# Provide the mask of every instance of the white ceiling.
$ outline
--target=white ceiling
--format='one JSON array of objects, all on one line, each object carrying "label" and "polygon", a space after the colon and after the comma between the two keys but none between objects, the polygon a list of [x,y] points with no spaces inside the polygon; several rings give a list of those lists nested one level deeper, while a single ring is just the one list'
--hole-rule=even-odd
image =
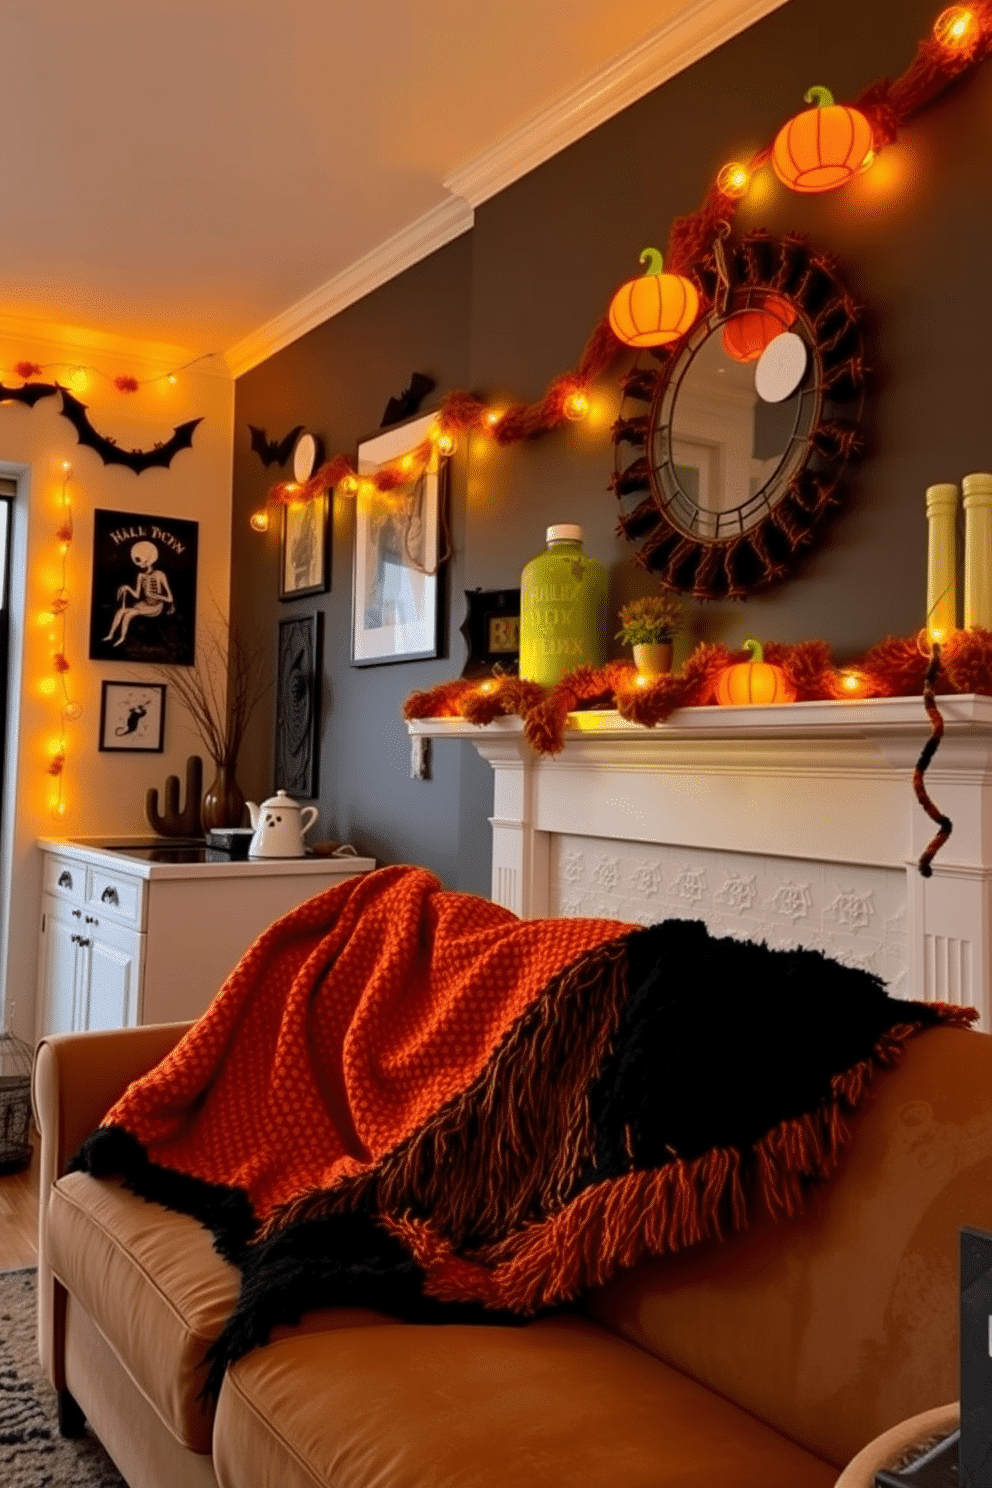
[{"label": "white ceiling", "polygon": [[625,103],[623,77],[635,96],[783,0],[475,0],[372,0],[352,6],[332,0],[124,0],[1,0],[0,51],[8,144],[0,171],[0,236],[3,258],[1,315],[207,351],[228,351],[363,261],[373,261],[379,246],[463,196],[465,214],[492,189],[553,151]]}]

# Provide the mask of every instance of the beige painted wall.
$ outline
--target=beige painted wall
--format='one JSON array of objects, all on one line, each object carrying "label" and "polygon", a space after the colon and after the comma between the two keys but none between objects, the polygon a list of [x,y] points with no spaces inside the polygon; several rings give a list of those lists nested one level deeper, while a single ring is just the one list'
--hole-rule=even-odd
[{"label": "beige painted wall", "polygon": [[[35,1033],[36,952],[40,909],[40,836],[98,836],[147,832],[142,807],[147,786],[162,785],[168,773],[182,774],[188,753],[204,753],[172,693],[167,695],[164,754],[116,754],[97,751],[102,680],[153,680],[147,667],[88,660],[93,510],[97,507],[198,520],[199,526],[197,638],[229,603],[233,385],[219,357],[180,373],[173,388],[162,380],[125,395],[113,388],[113,376],[123,373],[150,379],[183,361],[182,354],[167,348],[99,350],[72,340],[33,342],[0,333],[0,380],[17,385],[14,363],[25,358],[45,365],[44,380],[67,379],[72,367],[83,363],[97,370],[79,396],[88,406],[94,426],[126,448],[146,448],[169,437],[175,424],[202,415],[191,450],[179,451],[168,469],[151,469],[138,476],[124,466],[104,466],[97,452],[80,446],[56,396],[30,407],[0,404],[0,472],[20,474],[12,596],[11,671],[16,683],[19,651],[23,656],[20,685],[10,698],[0,874],[0,1024],[31,1042]],[[67,653],[72,697],[84,708],[80,720],[67,726],[67,758],[62,790],[69,812],[61,822],[51,814],[52,777],[46,771],[50,742],[59,732],[59,700],[40,691],[41,679],[52,674],[52,628],[38,623],[59,580],[58,524],[62,461],[72,464],[71,492],[75,534],[69,556]]]}]

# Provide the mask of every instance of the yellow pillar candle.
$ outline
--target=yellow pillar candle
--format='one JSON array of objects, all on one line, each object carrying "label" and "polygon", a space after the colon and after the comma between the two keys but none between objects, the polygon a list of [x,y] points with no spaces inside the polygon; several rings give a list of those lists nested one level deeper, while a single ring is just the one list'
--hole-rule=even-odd
[{"label": "yellow pillar candle", "polygon": [[926,625],[930,641],[944,641],[956,627],[956,558],[955,527],[959,488],[954,484],[941,482],[926,489],[926,508],[928,523],[928,559]]},{"label": "yellow pillar candle", "polygon": [[963,477],[965,524],[964,627],[978,626],[992,630],[992,473],[976,473]]}]

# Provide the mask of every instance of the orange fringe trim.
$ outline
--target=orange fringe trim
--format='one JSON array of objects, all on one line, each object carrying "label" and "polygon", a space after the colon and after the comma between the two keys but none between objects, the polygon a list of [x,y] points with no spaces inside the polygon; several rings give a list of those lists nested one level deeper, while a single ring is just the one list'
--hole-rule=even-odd
[{"label": "orange fringe trim", "polygon": [[[662,1168],[636,1172],[592,1186],[558,1212],[468,1256],[456,1256],[450,1242],[427,1223],[408,1214],[383,1218],[383,1223],[406,1246],[426,1272],[425,1292],[443,1301],[477,1301],[488,1307],[526,1314],[572,1299],[585,1289],[603,1284],[619,1268],[631,1267],[645,1255],[661,1256],[747,1227],[748,1207],[741,1176],[741,1154],[727,1147],[688,1161],[679,1158]],[[907,1022],[887,1030],[869,1057],[831,1080],[831,1095],[815,1112],[783,1121],[754,1145],[754,1193],[774,1220],[801,1214],[809,1185],[831,1178],[851,1137],[844,1111],[855,1110],[877,1069],[894,1066],[920,1025]],[[935,1003],[942,1024],[967,1028],[979,1015],[975,1009]]]},{"label": "orange fringe trim", "polygon": [[[494,1239],[521,1224],[528,1210],[546,1212],[562,1204],[575,1173],[593,1156],[594,1138],[589,1119],[589,1087],[623,1014],[626,947],[622,925],[617,926],[618,939],[605,941],[554,977],[543,994],[510,1031],[476,1079],[377,1164],[327,1190],[305,1193],[271,1213],[260,1235],[262,1239],[288,1225],[366,1206],[375,1214],[397,1213],[411,1206],[431,1214],[433,1227],[457,1246],[468,1236]],[[549,1068],[557,1073],[553,1083],[546,1078]]]}]

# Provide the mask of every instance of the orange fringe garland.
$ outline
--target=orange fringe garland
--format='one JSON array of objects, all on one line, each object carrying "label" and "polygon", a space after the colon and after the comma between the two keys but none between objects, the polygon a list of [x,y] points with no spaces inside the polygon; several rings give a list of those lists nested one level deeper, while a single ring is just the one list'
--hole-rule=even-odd
[{"label": "orange fringe garland", "polygon": [[[868,86],[853,102],[870,121],[876,150],[896,142],[902,125],[938,101],[957,81],[992,54],[992,0],[976,0],[971,7],[978,25],[972,46],[950,51],[930,35],[919,43],[913,62],[897,80],[882,79]],[[445,433],[485,432],[503,446],[547,432],[565,421],[565,403],[571,392],[585,391],[625,347],[613,334],[606,314],[593,329],[574,370],[563,373],[551,383],[542,398],[528,405],[515,405],[493,420],[484,401],[464,391],[451,392],[438,409],[439,428]],[[698,210],[672,223],[664,257],[669,272],[687,274],[709,252],[715,238],[729,228],[741,203],[712,185]],[[309,500],[331,491],[347,475],[356,475],[353,464],[340,453],[327,462],[301,488],[286,481],[269,490],[267,501],[275,505]],[[411,474],[401,474],[392,462],[370,477],[380,491],[410,483]],[[769,162],[771,144],[759,149],[746,164],[751,175]],[[34,363],[19,363],[15,370],[25,377],[41,371]],[[429,445],[413,452],[421,467],[429,456]]]},{"label": "orange fringe garland", "polygon": [[[678,671],[645,680],[628,661],[612,661],[603,668],[577,667],[550,690],[514,677],[494,677],[481,681],[459,678],[410,695],[402,708],[405,720],[435,717],[460,717],[481,726],[500,716],[517,715],[523,720],[526,738],[538,754],[558,754],[563,748],[567,715],[582,708],[615,708],[626,720],[650,727],[662,722],[676,709],[714,703],[716,678],[727,665],[748,659],[746,653],[732,653],[721,645],[702,644]],[[840,670],[826,641],[808,641],[792,645],[770,642],[764,647],[765,660],[781,668],[800,702],[847,698]],[[866,677],[868,697],[920,696],[930,657],[921,651],[918,637],[903,639],[890,638],[873,648],[854,667]],[[936,691],[945,694],[968,692],[992,696],[992,631],[976,627],[954,633],[943,646]]]}]

